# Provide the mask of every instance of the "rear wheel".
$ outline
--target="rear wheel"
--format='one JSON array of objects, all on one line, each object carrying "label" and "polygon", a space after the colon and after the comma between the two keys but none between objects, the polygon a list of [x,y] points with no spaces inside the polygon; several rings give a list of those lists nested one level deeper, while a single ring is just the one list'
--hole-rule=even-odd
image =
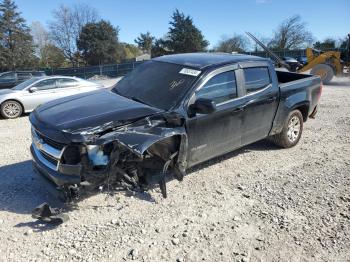
[{"label": "rear wheel", "polygon": [[314,75],[318,75],[320,76],[322,81],[324,84],[328,84],[332,79],[334,75],[334,72],[332,67],[326,64],[319,64],[317,65],[311,69],[311,74]]},{"label": "rear wheel", "polygon": [[277,134],[272,137],[274,143],[284,148],[289,148],[295,146],[299,141],[302,133],[303,127],[303,117],[300,111],[298,110],[294,110],[289,114],[281,132],[281,133]]},{"label": "rear wheel", "polygon": [[1,114],[4,118],[9,119],[17,118],[18,117],[22,115],[23,110],[21,105],[19,102],[11,100],[7,101],[6,101],[1,104]]}]

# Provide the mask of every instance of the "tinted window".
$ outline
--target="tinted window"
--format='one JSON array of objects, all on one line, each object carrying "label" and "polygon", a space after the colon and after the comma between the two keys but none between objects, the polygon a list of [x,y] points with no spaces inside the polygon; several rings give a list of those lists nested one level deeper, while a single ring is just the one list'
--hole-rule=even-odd
[{"label": "tinted window", "polygon": [[134,69],[130,74],[125,77],[113,88],[113,92],[125,97],[139,101],[157,108],[168,110],[177,104],[182,98],[200,73],[200,71],[188,69],[188,67],[181,65],[156,61],[150,61],[143,63]]},{"label": "tinted window", "polygon": [[12,88],[14,90],[22,90],[26,88],[30,85],[39,80],[38,79],[38,78],[33,77],[33,78],[27,80],[19,84]]},{"label": "tinted window", "polygon": [[19,80],[23,80],[31,78],[33,76],[29,73],[17,73],[17,76]]},{"label": "tinted window", "polygon": [[269,74],[268,69],[267,67],[256,67],[252,68],[247,68],[243,69],[244,73],[245,83],[246,93],[251,93],[259,90],[264,88],[265,87],[269,84],[270,84],[270,78]]},{"label": "tinted window", "polygon": [[0,77],[1,80],[15,80],[15,74],[13,73],[4,73],[6,74],[2,74]]},{"label": "tinted window", "polygon": [[43,80],[39,82],[32,87],[35,87],[39,89],[37,90],[44,90],[56,88],[56,79],[46,79],[48,80]]},{"label": "tinted window", "polygon": [[58,86],[61,88],[70,87],[76,86],[77,85],[77,81],[72,79],[64,78],[60,79],[57,79]]},{"label": "tinted window", "polygon": [[207,98],[213,100],[217,104],[230,100],[237,97],[237,91],[235,75],[234,71],[228,71],[230,72],[225,72],[217,75],[210,79],[201,89],[196,92],[196,98]]}]

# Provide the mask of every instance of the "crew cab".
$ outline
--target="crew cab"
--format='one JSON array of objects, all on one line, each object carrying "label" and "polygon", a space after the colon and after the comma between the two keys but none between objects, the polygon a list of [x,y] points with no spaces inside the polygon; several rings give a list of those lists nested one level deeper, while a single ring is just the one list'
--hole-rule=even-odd
[{"label": "crew cab", "polygon": [[262,139],[270,138],[281,147],[288,148],[296,145],[301,137],[304,122],[315,116],[322,89],[322,85],[319,76],[276,71],[270,60],[254,56],[211,53],[191,53],[158,57],[140,65],[124,78],[110,91],[105,90],[76,95],[56,100],[40,106],[30,115],[33,141],[31,148],[35,170],[55,184],[66,197],[71,198],[79,194],[83,190],[109,185],[143,189],[153,183],[159,183],[162,194],[166,197],[165,177],[171,174],[178,180],[182,180],[188,168],[205,161]]}]

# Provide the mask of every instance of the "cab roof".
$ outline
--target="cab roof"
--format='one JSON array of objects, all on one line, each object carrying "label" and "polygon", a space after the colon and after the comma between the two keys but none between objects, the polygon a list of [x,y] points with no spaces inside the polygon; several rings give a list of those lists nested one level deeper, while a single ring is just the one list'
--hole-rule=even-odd
[{"label": "cab roof", "polygon": [[214,67],[223,65],[245,61],[268,61],[268,59],[255,56],[246,55],[240,54],[218,53],[185,53],[183,54],[167,55],[155,58],[152,60],[182,65],[197,69],[202,69],[200,70],[206,69],[210,67]]}]

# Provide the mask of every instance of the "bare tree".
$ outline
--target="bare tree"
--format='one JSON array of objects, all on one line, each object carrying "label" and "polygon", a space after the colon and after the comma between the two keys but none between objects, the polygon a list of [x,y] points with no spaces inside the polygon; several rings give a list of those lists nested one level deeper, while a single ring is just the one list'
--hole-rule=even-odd
[{"label": "bare tree", "polygon": [[272,49],[295,49],[304,47],[304,46],[313,42],[313,37],[311,32],[306,29],[306,24],[304,23],[299,15],[295,15],[282,22],[274,33],[274,35],[269,45]]},{"label": "bare tree", "polygon": [[215,51],[222,52],[230,53],[235,52],[242,52],[246,49],[248,41],[247,40],[245,36],[236,34],[230,37],[225,36],[220,40],[215,49]]},{"label": "bare tree", "polygon": [[81,4],[73,6],[73,8],[62,5],[57,9],[53,11],[53,16],[54,20],[49,23],[50,33],[52,39],[57,46],[62,49],[66,58],[70,61],[73,66],[76,64],[77,52],[77,42],[79,38],[80,33],[84,25],[95,22],[98,18],[97,11],[89,6],[85,4]]},{"label": "bare tree", "polygon": [[38,21],[34,21],[31,25],[31,32],[33,39],[33,40],[35,47],[35,51],[36,55],[40,58],[44,57],[43,56],[42,52],[43,52],[45,46],[49,44],[50,44],[50,40],[48,31],[46,30],[42,24]]}]

